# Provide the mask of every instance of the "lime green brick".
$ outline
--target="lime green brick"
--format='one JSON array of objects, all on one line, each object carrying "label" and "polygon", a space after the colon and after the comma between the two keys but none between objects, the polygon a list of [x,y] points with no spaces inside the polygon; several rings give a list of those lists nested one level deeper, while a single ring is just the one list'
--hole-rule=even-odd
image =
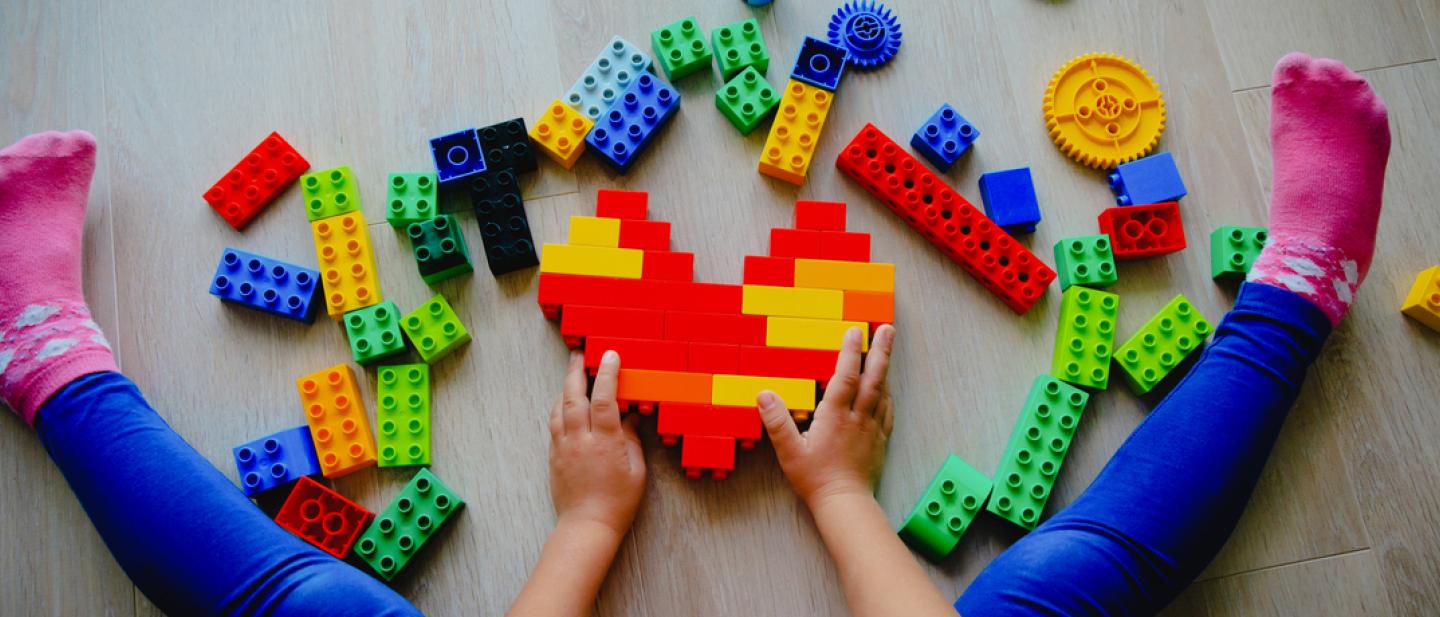
[{"label": "lime green brick", "polygon": [[379,454],[378,467],[395,467],[431,464],[431,398],[429,384],[429,366],[425,364],[384,365],[377,370],[377,394],[376,399],[378,431],[376,437]]},{"label": "lime green brick", "polygon": [[1212,278],[1218,280],[1234,280],[1243,279],[1253,265],[1267,240],[1268,230],[1262,227],[1221,226],[1211,233],[1211,266]]},{"label": "lime green brick", "polygon": [[355,362],[364,367],[406,352],[406,346],[399,327],[400,314],[397,306],[391,301],[385,301],[378,304],[346,312],[342,318]]},{"label": "lime green brick", "polygon": [[668,80],[673,82],[688,75],[707,68],[712,60],[711,52],[694,17],[687,17],[652,32],[652,47],[656,62],[660,64]]},{"label": "lime green brick", "polygon": [[1079,285],[1096,288],[1108,286],[1116,282],[1118,277],[1109,236],[1103,235],[1081,236],[1065,238],[1056,243],[1054,250],[1057,271],[1062,291],[1073,285]]},{"label": "lime green brick", "polygon": [[898,531],[899,535],[906,543],[932,561],[940,561],[950,554],[985,502],[992,489],[991,480],[961,459],[950,454]]},{"label": "lime green brick", "polygon": [[728,120],[744,135],[748,135],[763,119],[771,114],[778,105],[780,97],[760,73],[753,68],[747,68],[717,90],[715,99],[717,107]]},{"label": "lime green brick", "polygon": [[1115,358],[1126,381],[1137,395],[1148,393],[1190,354],[1201,347],[1211,331],[1211,326],[1183,295],[1176,296],[1127,341],[1116,350]]},{"label": "lime green brick", "polygon": [[433,219],[438,213],[436,189],[437,185],[437,174],[431,173],[390,173],[387,194],[386,220],[394,228],[403,229],[412,223]]},{"label": "lime green brick", "polygon": [[432,364],[455,350],[460,346],[470,341],[470,336],[442,294],[436,294],[433,298],[404,317],[401,326],[425,364]]},{"label": "lime green brick", "polygon": [[1117,294],[1075,286],[1063,292],[1051,373],[1054,377],[1076,385],[1102,390],[1107,388],[1118,314],[1119,298]]},{"label": "lime green brick", "polygon": [[710,33],[716,63],[722,75],[722,79],[729,80],[748,67],[753,67],[763,75],[768,70],[769,56],[757,19],[752,18],[716,28]]},{"label": "lime green brick", "polygon": [[1036,527],[1043,512],[1089,397],[1086,392],[1047,375],[1040,375],[1034,382],[996,472],[987,510],[1028,530]]},{"label": "lime green brick", "polygon": [[427,469],[421,469],[360,536],[354,552],[384,580],[391,581],[450,518],[464,506],[464,502]]},{"label": "lime green brick", "polygon": [[311,222],[340,215],[359,210],[361,206],[359,189],[347,165],[302,175],[300,180],[307,216]]}]

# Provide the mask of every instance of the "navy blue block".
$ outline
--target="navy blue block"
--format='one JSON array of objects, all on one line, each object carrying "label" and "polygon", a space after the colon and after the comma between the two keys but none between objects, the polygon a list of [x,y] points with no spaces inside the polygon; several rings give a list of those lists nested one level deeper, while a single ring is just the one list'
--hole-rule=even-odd
[{"label": "navy blue block", "polygon": [[680,94],[653,74],[646,73],[633,81],[596,123],[586,138],[587,143],[619,173],[625,174],[638,156],[653,140],[654,136],[675,113],[680,103]]},{"label": "navy blue block", "polygon": [[209,292],[222,300],[306,323],[313,323],[320,303],[321,278],[318,271],[228,247],[224,250],[210,287]]},{"label": "navy blue block", "polygon": [[437,172],[438,181],[442,183],[484,172],[487,168],[477,131],[472,128],[431,139],[430,143]]},{"label": "navy blue block", "polygon": [[947,171],[979,136],[980,132],[951,106],[946,102],[912,135],[911,146],[941,171]]},{"label": "navy blue block", "polygon": [[1177,201],[1188,193],[1170,152],[1162,152],[1157,154],[1120,165],[1109,177],[1110,188],[1116,195],[1116,203],[1121,206],[1139,205]]},{"label": "navy blue block", "polygon": [[980,177],[979,185],[986,215],[993,221],[1011,234],[1029,233],[1035,231],[1036,226],[1041,220],[1041,215],[1031,173],[1027,166],[1013,169],[986,173]]},{"label": "navy blue block", "polygon": [[273,488],[293,482],[303,476],[319,475],[322,471],[308,426],[304,425],[273,434],[235,447],[233,451],[242,490],[248,496],[253,496]]},{"label": "navy blue block", "polygon": [[794,79],[832,91],[836,90],[841,79],[847,60],[846,49],[812,37],[806,37],[803,42],[791,75]]}]

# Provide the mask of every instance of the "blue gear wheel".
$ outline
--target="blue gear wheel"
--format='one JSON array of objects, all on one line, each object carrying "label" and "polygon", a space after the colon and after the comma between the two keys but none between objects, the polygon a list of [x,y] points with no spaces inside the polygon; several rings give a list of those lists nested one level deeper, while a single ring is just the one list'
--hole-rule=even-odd
[{"label": "blue gear wheel", "polygon": [[902,36],[900,25],[891,10],[881,3],[870,0],[852,0],[835,11],[831,18],[828,29],[828,39],[830,43],[845,48],[848,53],[848,63],[860,69],[870,69],[883,65],[892,59],[900,47]]}]

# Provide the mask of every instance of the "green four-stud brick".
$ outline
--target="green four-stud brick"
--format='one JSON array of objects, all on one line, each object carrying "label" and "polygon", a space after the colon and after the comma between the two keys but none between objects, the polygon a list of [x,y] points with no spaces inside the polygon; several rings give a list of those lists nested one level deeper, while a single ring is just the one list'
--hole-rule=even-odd
[{"label": "green four-stud brick", "polygon": [[431,464],[431,399],[429,385],[429,366],[425,364],[384,365],[377,370],[377,394],[376,399],[378,431],[376,435],[379,467],[395,467]]},{"label": "green four-stud brick", "polygon": [[898,531],[904,541],[932,561],[939,561],[950,554],[985,502],[991,490],[991,480],[961,459],[950,454]]},{"label": "green four-stud brick", "polygon": [[672,82],[708,67],[712,56],[698,25],[694,17],[687,17],[652,32],[652,45],[656,62],[660,64],[668,80]]},{"label": "green four-stud brick", "polygon": [[1063,293],[1051,371],[1053,376],[1076,385],[1102,390],[1107,388],[1118,313],[1119,295],[1078,286],[1066,289]]},{"label": "green four-stud brick", "polygon": [[359,210],[361,203],[357,184],[346,165],[334,168],[302,175],[300,181],[308,220],[315,221]]},{"label": "green four-stud brick", "polygon": [[1054,251],[1058,276],[1062,291],[1073,285],[1079,285],[1091,287],[1105,287],[1117,282],[1117,272],[1109,236],[1097,235],[1065,238],[1056,243]]},{"label": "green four-stud brick", "polygon": [[405,316],[401,322],[401,326],[425,364],[432,364],[452,352],[471,338],[442,294],[436,294],[433,298]]},{"label": "green four-stud brick", "polygon": [[432,173],[390,173],[387,194],[386,220],[394,228],[403,229],[410,224],[434,218],[438,212],[436,197],[437,175]]},{"label": "green four-stud brick", "polygon": [[386,581],[392,580],[447,520],[463,506],[464,502],[427,469],[421,469],[394,500],[378,515],[373,523],[361,534],[355,547],[355,553]]},{"label": "green four-stud brick", "polygon": [[1242,279],[1248,272],[1266,243],[1268,231],[1265,227],[1221,226],[1211,233],[1211,266],[1212,278],[1217,280],[1228,279]]},{"label": "green four-stud brick", "polygon": [[752,18],[716,28],[711,33],[712,45],[716,62],[724,80],[728,80],[748,67],[755,67],[759,73],[763,74],[768,70],[769,56],[757,19]]},{"label": "green four-stud brick", "polygon": [[397,307],[392,301],[385,301],[377,304],[344,313],[343,321],[354,360],[361,365],[369,365],[402,353],[407,349],[399,327],[399,312]]},{"label": "green four-stud brick", "polygon": [[1182,294],[1176,296],[1115,352],[1115,359],[1126,381],[1137,395],[1147,393],[1169,374],[1188,355],[1201,347],[1212,327]]},{"label": "green four-stud brick", "polygon": [[1035,529],[1042,514],[1089,397],[1086,392],[1047,375],[1040,375],[1033,384],[995,475],[987,510],[1026,529]]},{"label": "green four-stud brick", "polygon": [[771,114],[778,105],[780,97],[759,72],[751,66],[738,74],[716,92],[716,106],[722,113],[743,135],[747,135],[767,116]]}]

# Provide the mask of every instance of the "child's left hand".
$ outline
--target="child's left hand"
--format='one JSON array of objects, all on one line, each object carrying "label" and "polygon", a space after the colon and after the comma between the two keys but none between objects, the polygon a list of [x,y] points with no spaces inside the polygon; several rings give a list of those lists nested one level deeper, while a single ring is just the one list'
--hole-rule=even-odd
[{"label": "child's left hand", "polygon": [[633,521],[645,488],[646,469],[643,453],[636,431],[637,418],[633,416],[622,420],[616,397],[620,359],[614,351],[607,351],[603,357],[595,381],[592,398],[586,399],[587,384],[582,353],[572,353],[561,398],[551,410],[549,421],[551,437],[551,493],[560,523],[600,523],[623,537]]}]

